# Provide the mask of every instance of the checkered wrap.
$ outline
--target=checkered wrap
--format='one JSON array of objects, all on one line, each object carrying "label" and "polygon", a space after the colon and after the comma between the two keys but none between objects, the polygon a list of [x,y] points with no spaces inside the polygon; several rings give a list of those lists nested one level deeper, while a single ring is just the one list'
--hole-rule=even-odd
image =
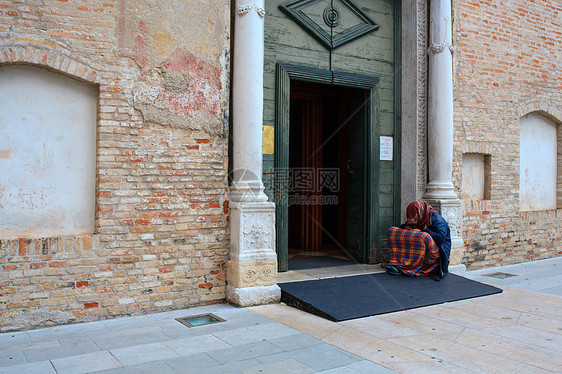
[{"label": "checkered wrap", "polygon": [[427,275],[439,265],[439,249],[429,234],[424,232],[406,230],[396,227],[392,227],[388,229],[389,248],[389,257],[388,262],[382,266],[392,265],[400,270],[405,274],[415,276],[422,276]]}]

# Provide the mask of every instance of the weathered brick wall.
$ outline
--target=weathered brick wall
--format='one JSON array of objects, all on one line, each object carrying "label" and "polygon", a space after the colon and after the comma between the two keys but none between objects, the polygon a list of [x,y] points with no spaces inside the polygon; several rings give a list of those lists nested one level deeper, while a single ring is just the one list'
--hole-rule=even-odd
[{"label": "weathered brick wall", "polygon": [[464,260],[470,269],[550,257],[562,254],[562,231],[561,210],[519,213],[519,119],[529,112],[538,111],[552,119],[560,125],[562,118],[562,88],[560,79],[562,52],[562,4],[556,0],[514,0],[508,1],[492,0],[482,1],[454,0],[455,69],[454,102],[455,117],[454,144],[454,181],[460,192],[462,184],[462,153],[478,153],[491,155],[490,201],[463,201],[464,219],[463,235],[466,253]]},{"label": "weathered brick wall", "polygon": [[0,2],[0,64],[31,64],[52,70],[95,85],[99,90],[97,150],[96,223],[95,232],[66,237],[48,237],[0,238],[0,331],[142,313],[224,300],[225,276],[224,265],[228,255],[227,159],[229,16],[229,1],[214,1],[202,7],[199,0],[166,1],[150,0],[17,0]]}]

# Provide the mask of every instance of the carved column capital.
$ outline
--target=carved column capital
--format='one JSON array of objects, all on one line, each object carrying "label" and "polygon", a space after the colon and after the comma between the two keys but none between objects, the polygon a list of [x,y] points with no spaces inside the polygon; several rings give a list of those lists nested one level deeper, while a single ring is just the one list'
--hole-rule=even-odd
[{"label": "carved column capital", "polygon": [[455,49],[456,48],[451,45],[430,43],[429,48],[428,46],[427,53],[430,54],[438,54],[446,50],[447,49],[449,50],[451,54],[454,54]]},{"label": "carved column capital", "polygon": [[257,1],[253,1],[243,0],[236,3],[236,12],[239,16],[243,16],[249,14],[252,9],[254,9],[258,15],[259,17],[263,19],[265,15],[265,9],[263,5],[263,2]]}]

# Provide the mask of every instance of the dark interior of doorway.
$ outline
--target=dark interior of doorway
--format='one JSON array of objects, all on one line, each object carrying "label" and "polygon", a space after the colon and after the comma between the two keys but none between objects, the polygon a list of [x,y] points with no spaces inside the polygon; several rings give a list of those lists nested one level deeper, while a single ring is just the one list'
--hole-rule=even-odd
[{"label": "dark interior of doorway", "polygon": [[290,137],[289,166],[291,170],[291,184],[289,190],[289,214],[288,218],[289,240],[289,270],[291,270],[291,258],[326,256],[339,259],[349,258],[346,246],[348,231],[348,188],[350,153],[349,147],[350,120],[357,111],[356,104],[351,98],[357,95],[360,89],[307,82],[293,81],[291,85],[290,100]]}]

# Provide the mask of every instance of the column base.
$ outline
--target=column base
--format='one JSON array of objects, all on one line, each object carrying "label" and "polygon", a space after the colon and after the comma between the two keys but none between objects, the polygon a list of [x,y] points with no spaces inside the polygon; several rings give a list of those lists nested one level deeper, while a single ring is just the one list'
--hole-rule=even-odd
[{"label": "column base", "polygon": [[424,195],[424,200],[458,200],[458,198],[452,183],[430,182],[426,187],[426,191]]},{"label": "column base", "polygon": [[245,182],[232,182],[231,189],[229,193],[229,199],[233,202],[266,202],[268,199],[264,192],[264,187],[262,183],[258,180],[259,181]]},{"label": "column base", "polygon": [[275,250],[275,204],[270,202],[253,201],[243,202],[232,201],[229,205],[230,209],[231,237],[230,244],[230,258],[227,262],[226,274],[227,278],[227,300],[235,305],[246,306],[278,302],[281,294],[280,288],[276,285],[277,267],[277,256]]},{"label": "column base", "polygon": [[235,305],[246,307],[280,302],[281,296],[281,289],[276,285],[238,288],[231,285],[227,285],[226,290],[226,297],[227,301]]},{"label": "column base", "polygon": [[249,261],[239,261],[231,260],[227,261],[227,277],[228,283],[234,287],[242,288],[260,286],[268,286],[276,284],[277,268],[278,267],[276,258],[267,260],[265,257],[259,260]]}]

